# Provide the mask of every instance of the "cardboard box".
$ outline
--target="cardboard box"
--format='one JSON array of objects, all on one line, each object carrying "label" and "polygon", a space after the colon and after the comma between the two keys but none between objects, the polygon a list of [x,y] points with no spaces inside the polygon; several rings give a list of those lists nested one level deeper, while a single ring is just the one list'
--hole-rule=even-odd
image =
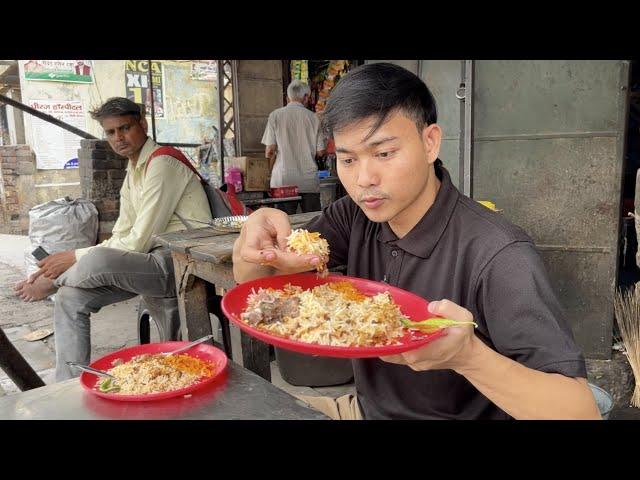
[{"label": "cardboard box", "polygon": [[243,189],[246,191],[268,191],[270,188],[270,179],[269,160],[265,157],[244,156],[240,157],[225,157],[225,166],[233,166],[238,167],[242,171],[243,183]]}]

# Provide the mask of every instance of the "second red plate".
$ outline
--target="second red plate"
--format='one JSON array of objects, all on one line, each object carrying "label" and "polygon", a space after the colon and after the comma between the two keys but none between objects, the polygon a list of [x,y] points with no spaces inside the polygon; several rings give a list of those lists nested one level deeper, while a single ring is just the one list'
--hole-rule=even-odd
[{"label": "second red plate", "polygon": [[[95,388],[98,376],[84,371],[80,377],[81,386],[93,394],[101,397],[119,401],[148,401],[161,400],[191,393],[217,380],[226,367],[227,363],[227,358],[224,352],[213,346],[206,344],[200,344],[183,353],[211,364],[214,370],[212,375],[184,388],[165,392],[133,395],[113,393],[104,393]],[[187,345],[186,341],[179,342],[169,341],[170,342],[154,343],[138,345],[119,350],[92,362],[90,366],[96,369],[106,371],[112,368],[114,360],[119,359],[125,362],[138,355],[145,354],[157,354],[174,350]]]}]

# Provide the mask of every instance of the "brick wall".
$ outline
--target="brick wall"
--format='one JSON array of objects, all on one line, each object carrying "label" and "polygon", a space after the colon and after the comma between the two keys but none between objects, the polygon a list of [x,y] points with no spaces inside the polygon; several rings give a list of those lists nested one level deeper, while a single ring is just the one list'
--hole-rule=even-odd
[{"label": "brick wall", "polygon": [[[36,170],[36,156],[28,145],[0,146],[0,233],[8,234],[27,235],[29,227],[29,210],[37,204],[67,195],[78,197],[80,193],[75,187],[57,187],[37,188],[37,183],[63,182],[72,180],[79,170]],[[81,190],[81,197],[93,202],[98,210],[100,223],[98,240],[101,241],[109,237],[119,213],[119,193],[126,171],[127,159],[116,154],[112,151],[107,142],[99,140],[81,140],[81,148],[78,152]]]},{"label": "brick wall", "polygon": [[119,192],[126,173],[127,158],[115,154],[106,141],[100,140],[82,140],[78,156],[82,197],[93,202],[99,213],[99,230],[98,241],[100,242],[109,237],[119,213]]},{"label": "brick wall", "polygon": [[34,205],[30,200],[34,190],[35,156],[31,149],[28,145],[13,145],[11,146],[0,146],[0,233],[11,234],[27,234],[29,223],[28,211]]}]

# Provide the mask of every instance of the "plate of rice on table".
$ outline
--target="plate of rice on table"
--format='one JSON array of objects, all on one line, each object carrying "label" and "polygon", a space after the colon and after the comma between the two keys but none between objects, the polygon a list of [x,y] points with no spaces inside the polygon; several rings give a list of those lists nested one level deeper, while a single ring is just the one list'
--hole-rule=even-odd
[{"label": "plate of rice on table", "polygon": [[442,336],[443,328],[438,327],[438,318],[427,311],[428,301],[418,295],[384,283],[340,275],[321,276],[316,273],[270,276],[242,283],[227,292],[222,301],[222,309],[226,316],[244,332],[271,345],[300,353],[329,357],[346,358],[371,358],[402,353],[425,345]]},{"label": "plate of rice on table", "polygon": [[241,216],[231,216],[212,218],[211,224],[215,229],[226,232],[239,232],[244,224],[247,220],[248,216],[245,215]]},{"label": "plate of rice on table", "polygon": [[191,393],[214,382],[224,371],[227,365],[227,355],[216,347],[206,344],[199,344],[184,352],[168,356],[164,354],[185,346],[190,342],[170,341],[167,342],[144,344],[122,349],[107,355],[91,363],[90,367],[107,372],[115,377],[115,379],[101,377],[84,371],[80,377],[81,385],[91,393],[101,397],[119,401],[153,401],[185,395],[189,397]]}]

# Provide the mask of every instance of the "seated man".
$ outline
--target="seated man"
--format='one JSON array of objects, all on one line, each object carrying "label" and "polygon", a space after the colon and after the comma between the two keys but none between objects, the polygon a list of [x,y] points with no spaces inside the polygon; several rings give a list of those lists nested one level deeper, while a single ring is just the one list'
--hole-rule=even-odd
[{"label": "seated man", "polygon": [[[103,126],[107,141],[115,152],[128,158],[127,172],[120,193],[120,214],[114,226],[111,238],[96,246],[52,254],[39,263],[40,270],[16,286],[17,294],[26,301],[40,300],[55,292],[54,326],[56,343],[56,380],[61,381],[80,374],[66,365],[67,360],[88,365],[90,359],[90,314],[98,311],[104,306],[141,295],[151,299],[176,297],[173,263],[170,252],[152,241],[153,234],[182,230],[187,227],[180,221],[210,222],[211,214],[207,197],[198,177],[185,165],[171,156],[161,155],[151,161],[149,156],[160,147],[147,135],[148,125],[137,104],[125,98],[112,98],[90,114]],[[169,313],[175,321],[177,317],[177,301]]]},{"label": "seated man", "polygon": [[[353,360],[357,399],[342,398],[334,403],[322,399],[309,402],[334,417],[374,419],[600,419],[597,406],[587,383],[585,363],[535,245],[523,230],[459,192],[439,158],[442,136],[433,95],[419,77],[397,65],[378,63],[358,67],[342,78],[331,93],[322,120],[336,147],[338,175],[349,195],[329,205],[303,228],[323,234],[330,246],[329,266],[346,265],[348,275],[395,285],[430,300],[430,313],[459,321],[475,321],[479,327],[454,327],[429,345],[397,355]],[[264,208],[251,214],[233,248],[234,279],[241,282],[269,275],[310,271],[322,260],[318,255],[297,255],[286,251],[286,237],[292,232],[288,217],[279,210]]]}]

